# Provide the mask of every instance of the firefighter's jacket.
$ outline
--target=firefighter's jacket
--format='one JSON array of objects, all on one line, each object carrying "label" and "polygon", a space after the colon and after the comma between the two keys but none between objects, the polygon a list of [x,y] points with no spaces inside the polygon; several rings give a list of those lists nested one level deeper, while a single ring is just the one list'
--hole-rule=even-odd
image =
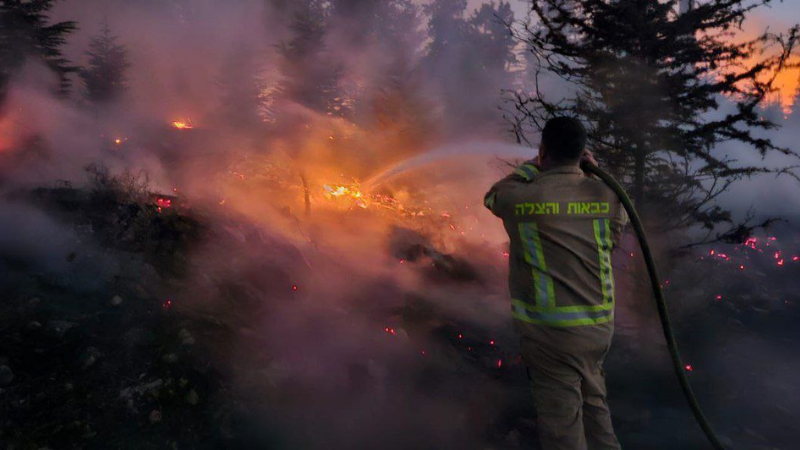
[{"label": "firefighter's jacket", "polygon": [[502,219],[510,240],[510,263],[509,284],[513,317],[523,336],[561,346],[581,345],[569,338],[574,337],[591,346],[610,339],[613,332],[614,300],[615,287],[611,261],[611,253],[627,220],[623,207],[613,191],[598,179],[587,177],[578,166],[561,166],[540,172],[534,163],[528,161],[504,179],[495,184],[485,196],[485,206]]}]

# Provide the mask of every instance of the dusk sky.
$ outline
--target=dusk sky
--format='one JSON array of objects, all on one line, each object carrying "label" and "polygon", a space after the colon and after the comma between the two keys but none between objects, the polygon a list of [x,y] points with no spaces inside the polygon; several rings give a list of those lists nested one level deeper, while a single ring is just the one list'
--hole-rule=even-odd
[{"label": "dusk sky", "polygon": [[[720,198],[721,204],[743,213],[753,207],[757,214],[772,215],[791,215],[800,210],[800,197],[797,193],[799,185],[797,181],[788,177],[782,177],[776,180],[771,176],[761,176],[749,181],[744,181],[733,186],[728,194]],[[782,125],[781,129],[773,132],[772,136],[782,145],[796,148],[797,144],[800,140],[800,115],[797,104],[800,91],[800,70],[795,69],[782,75],[777,83],[780,90],[779,98],[774,99],[773,104],[783,111],[774,111],[776,121]],[[795,24],[800,23],[800,1],[786,0],[788,1],[773,1],[771,5],[757,9],[750,21],[745,24],[745,29],[748,35],[754,35],[768,29],[772,32],[784,32]],[[720,150],[735,156],[743,162],[760,163],[760,158],[755,153],[743,149],[738,144]],[[509,0],[518,20],[526,17],[529,1],[521,0]],[[773,155],[765,160],[777,167],[797,164],[797,159]],[[470,7],[478,7],[484,0],[469,0]]]}]

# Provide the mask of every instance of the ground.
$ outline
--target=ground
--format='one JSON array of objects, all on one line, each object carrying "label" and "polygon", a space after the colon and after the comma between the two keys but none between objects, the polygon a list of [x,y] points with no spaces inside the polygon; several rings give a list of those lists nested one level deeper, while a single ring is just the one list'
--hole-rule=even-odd
[{"label": "ground", "polygon": [[[181,205],[181,198],[140,192],[135,198],[96,184],[93,189],[62,186],[19,193],[12,202],[26,212],[38,211],[48,217],[17,238],[44,241],[42,253],[5,251],[0,282],[0,440],[6,448],[476,448],[536,448],[535,415],[503,296],[503,252],[466,243],[452,254],[442,251],[423,233],[403,227],[392,228],[385,246],[360,250],[359,256],[347,255],[320,234],[301,246],[231,213]],[[797,340],[798,294],[793,287],[799,266],[790,253],[797,243],[788,228],[778,239],[716,249],[715,255],[694,251],[666,270],[666,287],[689,375],[709,418],[726,441],[751,449],[793,448],[792,431],[798,415],[795,344]],[[625,278],[638,264],[625,247],[616,257],[619,286],[641,294],[623,298],[618,308],[617,335],[606,366],[614,421],[624,448],[705,448],[703,438],[682,399],[670,367],[653,306],[645,288]],[[372,214],[359,208],[339,218],[348,228]],[[371,267],[379,262],[392,265],[385,272]],[[375,253],[374,260],[364,263],[361,255]]]}]

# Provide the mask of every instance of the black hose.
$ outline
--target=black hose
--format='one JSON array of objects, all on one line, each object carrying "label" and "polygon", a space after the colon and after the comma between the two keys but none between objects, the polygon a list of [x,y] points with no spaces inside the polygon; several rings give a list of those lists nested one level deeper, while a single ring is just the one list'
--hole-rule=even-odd
[{"label": "black hose", "polygon": [[582,167],[585,171],[598,177],[615,192],[627,212],[639,242],[647,268],[656,302],[663,330],[675,372],[684,395],[694,415],[697,422],[714,448],[718,450],[725,449],[703,413],[686,376],[673,331],[671,326],[665,299],[656,266],[646,235],[642,222],[630,198],[624,189],[611,175],[594,165],[590,164],[583,164]]}]

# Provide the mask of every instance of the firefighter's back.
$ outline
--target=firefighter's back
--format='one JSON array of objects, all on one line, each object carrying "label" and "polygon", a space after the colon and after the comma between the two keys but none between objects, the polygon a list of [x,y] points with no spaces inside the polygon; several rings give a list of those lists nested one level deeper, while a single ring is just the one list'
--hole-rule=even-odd
[{"label": "firefighter's back", "polygon": [[625,221],[624,211],[614,193],[600,181],[585,176],[578,166],[565,166],[534,174],[529,182],[512,191],[505,200],[508,208],[503,220],[511,242],[510,287],[513,314],[523,336],[555,346],[572,348],[608,346],[613,330],[614,302],[614,282],[611,264],[611,253]]}]

